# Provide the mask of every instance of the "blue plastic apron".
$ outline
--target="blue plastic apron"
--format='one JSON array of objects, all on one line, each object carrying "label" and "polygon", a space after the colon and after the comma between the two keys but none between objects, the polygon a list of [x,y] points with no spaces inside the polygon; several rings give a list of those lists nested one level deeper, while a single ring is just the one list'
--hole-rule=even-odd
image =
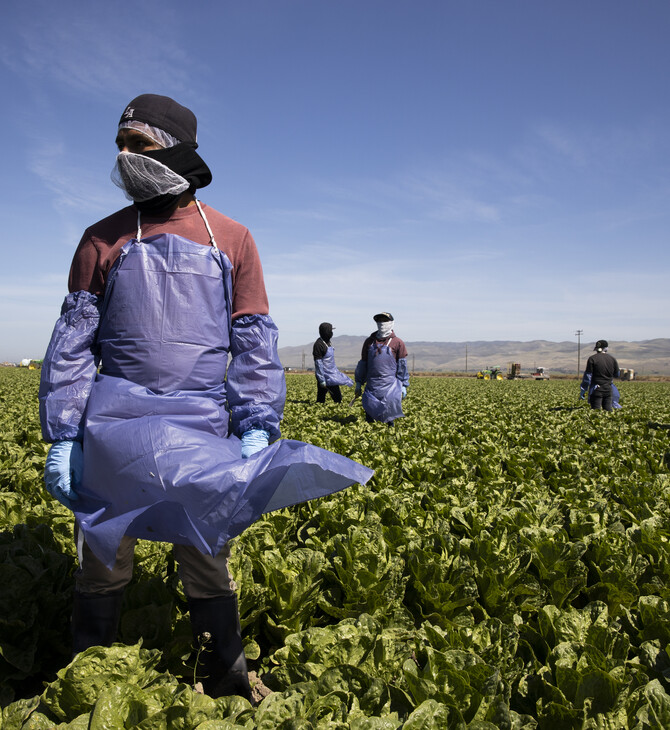
[{"label": "blue plastic apron", "polygon": [[327,386],[353,386],[353,381],[348,376],[337,369],[334,356],[334,348],[328,345],[326,353],[323,358],[323,373],[325,380]]},{"label": "blue plastic apron", "polygon": [[362,405],[366,413],[375,420],[383,422],[389,422],[404,416],[402,409],[402,383],[397,377],[397,362],[394,354],[390,348],[392,338],[385,344],[373,340],[368,350],[366,384],[362,399]]},{"label": "blue plastic apron", "polygon": [[103,367],[92,388],[85,413],[83,486],[74,511],[89,547],[110,568],[122,535],[194,546],[214,556],[228,542],[265,513],[335,492],[353,484],[367,482],[373,471],[345,457],[302,442],[279,440],[246,460],[241,458],[241,441],[229,435],[224,382],[230,338],[230,262],[216,246],[204,246],[176,235],[165,234],[127,242],[109,277],[99,330]]}]

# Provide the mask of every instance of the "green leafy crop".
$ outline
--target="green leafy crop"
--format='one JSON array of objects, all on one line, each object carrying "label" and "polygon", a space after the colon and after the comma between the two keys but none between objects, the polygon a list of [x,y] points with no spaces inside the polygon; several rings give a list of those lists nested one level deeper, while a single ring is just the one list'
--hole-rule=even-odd
[{"label": "green leafy crop", "polygon": [[271,692],[254,707],[241,698],[211,699],[192,687],[194,661],[186,603],[168,544],[142,543],[138,546],[134,578],[125,595],[119,645],[92,648],[70,660],[68,626],[75,560],[70,513],[44,492],[41,478],[47,448],[40,437],[36,403],[37,373],[7,368],[0,370],[0,665],[1,728],[291,728],[296,729],[559,728],[670,728],[670,383],[622,382],[622,411],[598,414],[579,401],[576,381],[481,381],[461,378],[415,377],[404,406],[407,415],[392,427],[364,422],[359,402],[316,405],[314,377],[289,373],[283,436],[310,442],[357,460],[376,470],[369,484],[265,516],[232,543],[231,568],[238,586],[243,637],[250,667]]}]

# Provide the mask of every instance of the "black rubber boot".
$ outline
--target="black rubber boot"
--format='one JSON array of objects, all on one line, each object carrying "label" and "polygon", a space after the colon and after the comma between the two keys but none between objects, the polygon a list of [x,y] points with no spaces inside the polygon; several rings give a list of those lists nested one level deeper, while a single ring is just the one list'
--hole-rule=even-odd
[{"label": "black rubber boot", "polygon": [[235,594],[205,599],[188,598],[190,617],[194,643],[197,653],[197,679],[202,682],[205,693],[214,698],[229,695],[239,695],[251,701],[251,690],[249,682],[247,665],[242,643],[237,598]]},{"label": "black rubber boot", "polygon": [[123,596],[123,592],[119,592],[107,594],[85,593],[75,591],[71,624],[73,644],[73,656],[91,646],[109,646],[116,640]]}]

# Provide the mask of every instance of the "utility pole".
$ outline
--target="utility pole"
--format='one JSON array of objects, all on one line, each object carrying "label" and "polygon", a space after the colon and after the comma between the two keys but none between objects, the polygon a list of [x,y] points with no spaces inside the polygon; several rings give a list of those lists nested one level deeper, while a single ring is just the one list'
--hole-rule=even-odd
[{"label": "utility pole", "polygon": [[465,371],[467,374],[468,370],[468,346],[466,342],[465,347]]},{"label": "utility pole", "polygon": [[576,335],[578,339],[578,365],[577,374],[578,378],[581,372],[580,358],[581,340],[581,335],[583,334],[583,330],[582,329],[578,329],[575,333],[575,337]]},{"label": "utility pole", "polygon": [[416,355],[412,354],[412,373],[414,376],[415,368],[415,356]]},{"label": "utility pole", "polygon": [[302,371],[306,370],[305,369],[305,352],[303,349],[302,354]]}]

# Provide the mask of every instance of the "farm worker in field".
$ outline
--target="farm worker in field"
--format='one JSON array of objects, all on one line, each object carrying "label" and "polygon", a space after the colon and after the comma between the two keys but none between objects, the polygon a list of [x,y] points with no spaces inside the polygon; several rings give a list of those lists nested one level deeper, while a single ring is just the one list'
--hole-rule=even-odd
[{"label": "farm worker in field", "polygon": [[608,344],[607,340],[599,340],[595,343],[594,352],[588,359],[580,388],[580,399],[583,399],[588,391],[589,401],[592,409],[611,411],[615,408],[621,408],[619,401],[619,392],[612,380],[619,376],[619,367],[616,359],[607,352]]},{"label": "farm worker in field", "polygon": [[392,425],[397,418],[403,417],[401,400],[406,397],[409,384],[409,374],[406,361],[407,351],[405,344],[394,332],[394,317],[388,312],[382,312],[373,316],[378,328],[364,342],[360,359],[355,370],[356,394],[360,394],[364,383],[365,387],[362,397],[362,403],[368,422],[379,421]]},{"label": "farm worker in field", "polygon": [[262,269],[256,246],[247,228],[197,200],[195,191],[211,183],[211,171],[196,151],[196,116],[165,95],[141,94],[123,110],[115,138],[119,152],[112,178],[133,203],[85,230],[70,268],[69,289],[44,360],[39,397],[43,438],[52,444],[45,469],[46,490],[75,512],[78,557],[72,623],[74,652],[92,645],[109,645],[115,640],[123,591],[131,578],[136,538],[173,542],[195,640],[208,633],[212,636],[199,660],[207,693],[251,695],[242,644],[235,586],[228,571],[229,542],[264,513],[325,495],[370,478],[372,471],[344,457],[301,442],[279,440],[286,384],[277,352],[277,330],[270,316]]},{"label": "farm worker in field", "polygon": [[316,403],[325,403],[326,394],[330,393],[331,397],[335,403],[340,403],[342,399],[340,386],[350,386],[354,383],[348,376],[337,369],[334,357],[334,349],[331,344],[334,328],[331,323],[324,322],[319,325],[319,337],[313,345],[313,354],[317,387]]}]

